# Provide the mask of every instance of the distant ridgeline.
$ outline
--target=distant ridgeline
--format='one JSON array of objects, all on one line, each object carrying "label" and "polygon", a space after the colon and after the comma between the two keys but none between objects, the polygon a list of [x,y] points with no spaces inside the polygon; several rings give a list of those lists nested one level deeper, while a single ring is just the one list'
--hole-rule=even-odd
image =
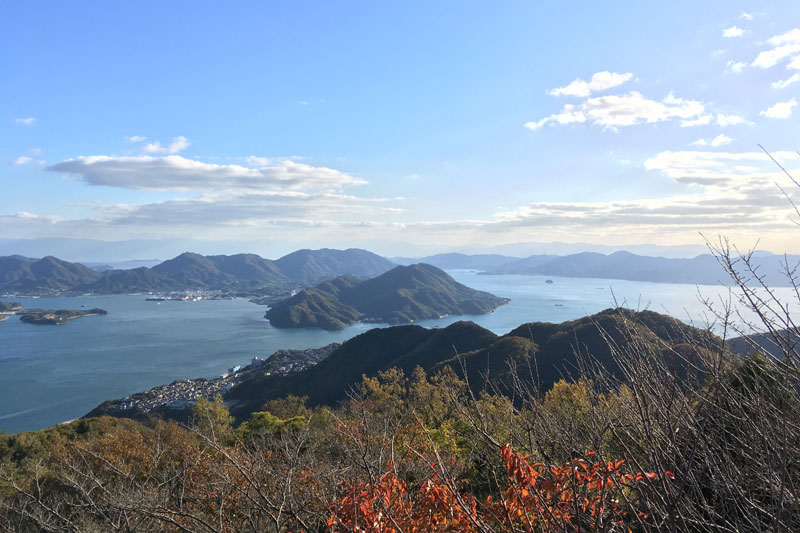
[{"label": "distant ridgeline", "polygon": [[[608,255],[591,252],[587,252],[561,256],[543,254],[531,256],[523,259],[495,254],[464,255],[456,253],[440,254],[417,259],[393,258],[395,262],[402,264],[422,262],[446,269],[468,269],[479,270],[483,274],[508,274],[610,279],[667,283],[707,284],[712,285],[731,285],[731,279],[712,254],[703,254],[693,258],[669,258],[644,256],[620,251]],[[752,257],[753,266],[758,265],[758,272],[770,286],[786,286],[791,285],[784,273],[784,261],[788,261],[790,270],[800,262],[800,256],[794,255],[785,256],[759,252]],[[753,277],[744,272],[744,264],[738,263],[737,270],[746,278]]]},{"label": "distant ridgeline", "polygon": [[351,276],[341,276],[300,292],[285,300],[275,303],[265,315],[273,326],[284,328],[301,327],[318,327],[331,330],[341,329],[358,321],[397,324],[437,318],[447,315],[482,314],[487,313],[509,301],[486,292],[478,291],[457,282],[448,274],[436,267],[424,263],[407,266],[399,266],[375,278],[363,281]]},{"label": "distant ridgeline", "polygon": [[[485,274],[514,274],[698,284],[731,284],[730,278],[712,255],[705,254],[692,258],[670,258],[642,256],[622,251],[607,255],[588,252],[563,256],[535,255],[523,259],[495,254],[468,255],[455,253],[439,254],[418,259],[393,258],[394,262],[370,252],[358,249],[339,250],[323,249],[319,250],[299,250],[274,261],[252,254],[204,256],[188,252],[150,268],[112,269],[106,266],[92,268],[51,257],[34,259],[16,255],[0,257],[0,294],[40,295],[105,294],[192,290],[214,290],[261,298],[257,303],[271,303],[291,292],[342,276],[354,276],[361,279],[369,279],[389,271],[396,266],[423,263],[444,269],[473,269]],[[784,274],[784,261],[788,262],[790,270],[800,262],[800,256],[782,256],[761,252],[752,257],[759,273],[770,286],[788,286],[789,282]],[[350,313],[342,310],[344,319]]]},{"label": "distant ridgeline", "polygon": [[392,262],[368,251],[356,249],[340,250],[323,249],[319,250],[299,250],[274,261],[252,254],[205,256],[188,252],[150,268],[142,267],[125,270],[96,270],[77,263],[72,263],[49,256],[42,259],[32,259],[16,255],[0,257],[0,293],[44,295],[95,293],[111,294],[195,289],[237,291],[249,295],[270,294],[270,290],[286,290],[302,288],[330,278],[347,274],[363,278],[373,277],[389,270],[395,266]]}]

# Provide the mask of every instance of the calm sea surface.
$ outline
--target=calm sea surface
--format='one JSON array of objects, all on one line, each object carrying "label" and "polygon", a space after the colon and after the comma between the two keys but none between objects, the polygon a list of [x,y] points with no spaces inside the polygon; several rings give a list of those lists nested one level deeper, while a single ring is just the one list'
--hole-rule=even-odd
[{"label": "calm sea surface", "polygon": [[[237,364],[247,364],[253,355],[266,356],[281,348],[303,349],[344,341],[377,325],[357,324],[339,332],[275,329],[262,317],[267,309],[244,300],[185,302],[147,302],[143,296],[99,296],[49,299],[16,298],[27,308],[72,309],[98,307],[108,310],[108,315],[76,319],[62,326],[26,325],[13,316],[0,324],[0,429],[16,432],[38,429],[82,416],[105,400],[121,397],[178,379],[216,376]],[[632,308],[664,312],[699,326],[706,326],[708,313],[697,294],[716,300],[718,295],[727,296],[727,290],[719,287],[553,277],[550,285],[543,276],[482,276],[470,271],[449,271],[463,284],[512,299],[511,303],[487,315],[447,318],[422,322],[425,327],[442,326],[466,318],[502,335],[522,323],[533,321],[560,322],[591,314],[619,303]]]}]

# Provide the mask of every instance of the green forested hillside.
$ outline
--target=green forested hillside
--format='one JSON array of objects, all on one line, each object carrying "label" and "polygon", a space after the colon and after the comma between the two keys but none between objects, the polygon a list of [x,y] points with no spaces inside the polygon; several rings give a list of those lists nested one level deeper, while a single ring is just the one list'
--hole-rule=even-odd
[{"label": "green forested hillside", "polygon": [[417,326],[401,326],[371,330],[348,341],[321,363],[302,372],[284,377],[266,376],[237,386],[225,397],[236,405],[232,410],[238,417],[246,416],[266,401],[290,394],[307,397],[311,405],[333,405],[346,397],[348,391],[361,380],[362,375],[371,376],[395,366],[410,374],[416,366],[433,373],[449,368],[462,377],[466,374],[471,387],[476,391],[499,388],[507,391],[514,378],[518,378],[545,392],[560,380],[577,378],[588,364],[601,367],[608,373],[618,375],[619,370],[612,352],[616,347],[628,345],[634,332],[638,343],[657,350],[683,345],[710,347],[721,346],[720,340],[704,331],[687,325],[671,317],[648,311],[637,312],[621,309],[609,309],[598,314],[559,324],[535,322],[522,325],[501,337],[471,322],[457,322],[444,328],[427,329]]},{"label": "green forested hillside", "polygon": [[357,283],[354,278],[339,278],[322,283],[315,288],[302,291],[288,299],[277,303],[265,315],[275,327],[321,327],[327,329],[340,329],[359,320],[395,324],[409,323],[414,321],[437,318],[446,315],[481,314],[489,312],[508,301],[485,292],[474,290],[459,283],[441,269],[428,265],[419,264],[397,267],[377,277]]}]

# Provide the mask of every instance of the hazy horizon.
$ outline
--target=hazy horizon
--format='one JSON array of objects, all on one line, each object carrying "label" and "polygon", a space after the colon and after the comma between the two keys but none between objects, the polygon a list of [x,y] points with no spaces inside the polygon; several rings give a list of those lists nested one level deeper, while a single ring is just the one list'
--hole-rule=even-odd
[{"label": "hazy horizon", "polygon": [[[155,241],[141,240],[104,242],[88,239],[60,239],[43,238],[26,240],[14,239],[0,239],[0,256],[17,255],[38,258],[50,255],[72,262],[124,262],[166,260],[188,251],[204,255],[230,255],[244,253],[253,253],[269,259],[275,259],[300,249],[337,248],[323,243],[308,246],[298,243],[275,246],[257,242],[239,242],[186,240],[178,241]],[[539,254],[564,255],[585,252],[612,253],[616,251],[628,251],[634,254],[674,258],[693,257],[709,251],[705,246],[664,246],[645,244],[616,247],[585,243],[543,243],[527,242],[495,246],[477,247],[389,247],[377,245],[372,248],[363,248],[387,258],[420,258],[439,254],[460,253],[467,255],[486,254],[495,254],[521,258]],[[361,248],[357,246],[339,248]]]}]

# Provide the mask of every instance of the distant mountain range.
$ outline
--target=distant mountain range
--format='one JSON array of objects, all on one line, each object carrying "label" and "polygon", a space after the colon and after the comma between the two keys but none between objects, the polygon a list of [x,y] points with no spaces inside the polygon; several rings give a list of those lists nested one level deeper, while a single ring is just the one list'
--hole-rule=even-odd
[{"label": "distant mountain range", "polygon": [[[702,254],[692,258],[671,258],[644,256],[624,251],[618,251],[608,255],[591,252],[586,252],[562,256],[547,254],[534,255],[524,258],[517,258],[494,254],[467,255],[455,253],[439,254],[418,259],[402,258],[392,258],[396,263],[407,264],[419,261],[445,269],[466,269],[479,270],[483,274],[508,274],[610,279],[667,283],[710,284],[731,284],[731,279],[712,254]],[[800,263],[800,255],[782,256],[758,251],[753,257],[753,262],[758,265],[765,282],[772,286],[788,286],[789,282],[784,274],[784,261],[788,260],[790,268]],[[744,273],[740,262],[739,269],[745,278],[753,277]]]},{"label": "distant mountain range", "polygon": [[[276,260],[266,259],[254,254],[218,255],[205,256],[188,252],[153,266],[127,269],[109,268],[100,264],[93,268],[48,256],[42,259],[34,259],[18,255],[0,257],[0,293],[44,295],[92,293],[124,293],[197,289],[222,290],[264,296],[268,302],[278,293],[305,288],[345,274],[367,280],[390,270],[398,264],[426,263],[442,269],[473,269],[485,274],[512,274],[611,279],[668,283],[711,284],[731,284],[730,278],[712,255],[705,254],[690,258],[671,258],[644,256],[622,251],[608,255],[590,252],[562,256],[543,254],[522,258],[493,254],[468,255],[456,253],[440,254],[418,259],[394,258],[394,262],[370,252],[358,249],[338,250],[322,249],[318,250],[299,250]],[[781,256],[759,251],[752,258],[764,280],[770,286],[789,286],[789,282],[784,274],[784,261],[788,261],[790,269],[800,264],[800,255]],[[748,279],[753,276],[743,272],[743,278]]]},{"label": "distant mountain range", "polygon": [[300,288],[342,275],[350,275],[366,278],[373,277],[389,270],[395,266],[392,262],[368,251],[356,249],[340,250],[323,249],[319,250],[299,250],[274,261],[252,254],[205,256],[188,252],[149,268],[95,270],[78,263],[72,263],[49,256],[42,259],[33,259],[16,255],[0,257],[0,293],[38,294],[122,293],[200,289],[212,290],[253,291],[260,289],[281,289]]},{"label": "distant mountain range", "polygon": [[343,276],[322,283],[313,288],[306,289],[285,300],[275,303],[265,315],[275,327],[318,327],[326,329],[341,329],[360,320],[393,324],[409,323],[420,320],[438,318],[445,315],[484,314],[509,301],[488,293],[475,290],[457,282],[441,269],[424,263],[407,266],[399,266],[377,277],[364,281],[352,276]]},{"label": "distant mountain range", "polygon": [[[539,255],[484,270],[484,274],[516,274],[590,278],[615,279],[669,283],[710,284],[731,284],[731,279],[713,255],[705,254],[692,258],[668,258],[643,256],[621,251],[608,255],[588,252],[559,257]],[[783,272],[783,262],[787,259],[791,267],[800,263],[800,256],[781,256],[763,253],[754,256],[753,261],[767,284],[774,286],[785,286],[789,283]],[[738,268],[744,280],[753,276],[746,274],[740,262]]]}]

